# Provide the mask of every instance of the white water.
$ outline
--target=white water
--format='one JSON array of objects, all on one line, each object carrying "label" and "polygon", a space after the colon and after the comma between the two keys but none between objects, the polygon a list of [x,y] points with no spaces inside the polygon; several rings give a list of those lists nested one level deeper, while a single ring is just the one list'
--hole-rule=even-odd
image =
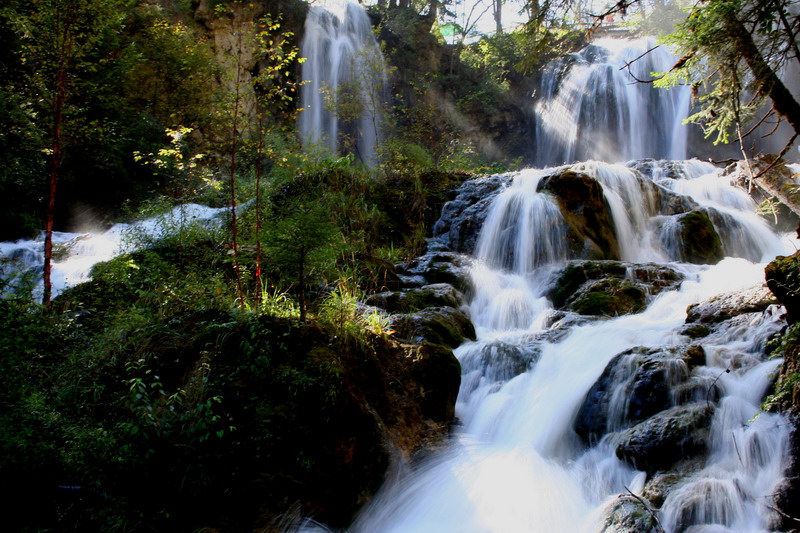
[{"label": "white water", "polygon": [[380,48],[373,34],[369,18],[363,7],[347,0],[327,0],[311,7],[305,23],[305,36],[301,46],[301,55],[307,59],[302,68],[302,79],[307,82],[301,89],[301,111],[298,123],[301,140],[306,148],[322,148],[334,155],[343,150],[352,151],[367,167],[374,167],[377,162],[376,147],[379,140],[381,118],[386,82],[385,65]]},{"label": "white water", "polygon": [[[633,346],[670,347],[689,343],[679,332],[685,320],[687,306],[726,292],[763,283],[763,262],[790,249],[760,221],[749,216],[755,207],[709,166],[696,162],[685,162],[683,179],[668,178],[657,168],[653,178],[662,186],[691,195],[703,206],[736,214],[738,231],[723,232],[725,248],[759,253],[755,260],[730,257],[713,266],[676,263],[659,235],[665,215],[654,212],[653,204],[635,183],[648,179],[625,167],[594,162],[575,166],[601,180],[608,198],[618,197],[627,214],[614,210],[618,235],[626,240],[623,259],[668,261],[686,277],[679,290],[661,293],[639,314],[588,322],[576,322],[566,317],[553,323],[553,310],[544,295],[549,274],[566,256],[560,215],[547,195],[536,193],[536,183],[547,171],[524,171],[495,199],[480,236],[472,277],[475,294],[470,308],[479,338],[456,349],[463,373],[456,411],[462,425],[446,450],[415,466],[410,474],[384,488],[349,530],[360,533],[535,533],[603,531],[603,510],[618,495],[630,491],[641,495],[647,475],[616,458],[612,436],[587,449],[572,427],[585,396],[612,358]],[[704,466],[673,488],[658,515],[663,526],[670,533],[707,525],[707,531],[769,532],[772,513],[768,506],[787,462],[788,426],[780,415],[764,414],[753,420],[779,360],[762,362],[762,342],[782,326],[776,308],[763,313],[743,316],[701,340],[707,361],[693,371],[694,378],[720,389]],[[521,355],[532,361],[519,376],[512,369]],[[675,380],[687,379],[686,365],[677,365]],[[324,530],[316,524],[305,531]]]},{"label": "white water", "polygon": [[[227,212],[229,208],[211,208],[195,204],[183,204],[162,215],[149,218],[131,224],[119,223],[102,232],[54,232],[53,238],[54,248],[51,276],[53,298],[68,288],[88,280],[93,266],[122,254],[145,246],[169,234],[193,226],[213,230],[220,228],[222,223],[220,216]],[[42,294],[42,276],[44,261],[44,237],[42,233],[37,239],[12,242],[0,242],[0,279],[8,282],[8,286],[4,287],[6,293],[32,289],[37,300]]]},{"label": "white water", "polygon": [[543,73],[540,87],[535,94],[534,110],[536,121],[536,165],[555,165],[591,159],[619,161],[648,157],[659,159],[682,159],[687,157],[687,142],[688,128],[681,123],[688,115],[690,100],[689,87],[676,87],[669,90],[658,90],[649,83],[636,82],[652,80],[651,72],[667,71],[677,59],[662,46],[644,55],[654,45],[652,39],[623,40],[601,38],[577,54],[552,62]]}]

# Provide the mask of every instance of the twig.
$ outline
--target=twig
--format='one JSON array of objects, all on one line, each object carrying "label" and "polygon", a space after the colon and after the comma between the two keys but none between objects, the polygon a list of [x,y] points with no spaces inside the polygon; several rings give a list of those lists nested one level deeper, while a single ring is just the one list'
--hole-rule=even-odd
[{"label": "twig", "polygon": [[783,157],[790,148],[793,143],[797,138],[799,134],[795,133],[777,156],[771,163],[752,178],[754,180],[760,177],[773,168]]},{"label": "twig", "polygon": [[652,83],[664,77],[664,76],[655,77],[651,80],[641,80],[631,72],[631,68],[630,68],[632,64],[659,47],[661,45],[656,45],[630,61],[626,61],[624,66],[620,67],[619,70],[627,69],[629,74],[636,82],[641,83]]},{"label": "twig", "polygon": [[780,509],[772,505],[766,504],[767,503],[763,504],[768,508],[776,512],[785,518],[786,518],[792,521],[800,523],[800,519],[794,517],[786,513]]},{"label": "twig", "polygon": [[746,137],[753,133],[755,130],[757,128],[769,117],[774,114],[774,109],[770,109],[767,114],[764,115],[752,128],[742,135],[742,137]]},{"label": "twig", "polygon": [[709,398],[711,389],[715,386],[717,382],[723,374],[732,372],[730,368],[726,368],[724,371],[719,374],[709,386],[707,389],[706,393],[706,397],[707,407],[711,410],[711,406]]},{"label": "twig", "polygon": [[661,525],[656,514],[655,513],[647,502],[647,501],[635,494],[626,486],[623,486],[628,493],[630,495],[642,504],[653,519],[656,525],[654,529],[656,533],[665,533],[665,531]]},{"label": "twig", "polygon": [[731,430],[734,447],[741,464],[744,466],[744,462],[740,453],[736,439],[735,433]]}]

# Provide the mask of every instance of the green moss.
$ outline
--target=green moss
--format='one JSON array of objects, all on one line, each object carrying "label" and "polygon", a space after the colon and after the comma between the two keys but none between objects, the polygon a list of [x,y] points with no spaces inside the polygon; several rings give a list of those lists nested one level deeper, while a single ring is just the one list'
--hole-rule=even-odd
[{"label": "green moss", "polygon": [[720,261],[724,256],[721,240],[713,224],[705,211],[695,210],[680,216],[680,234],[683,246],[682,251],[682,259],[687,262],[698,264],[714,264]]}]

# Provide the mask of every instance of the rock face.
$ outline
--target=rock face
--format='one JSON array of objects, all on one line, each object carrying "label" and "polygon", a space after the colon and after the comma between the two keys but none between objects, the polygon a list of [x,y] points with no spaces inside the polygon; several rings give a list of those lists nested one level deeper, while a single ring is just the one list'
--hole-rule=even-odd
[{"label": "rock face", "polygon": [[677,287],[683,279],[679,273],[662,265],[633,264],[614,261],[575,261],[570,263],[553,277],[552,289],[548,295],[556,309],[569,310],[582,315],[599,316],[615,316],[638,312],[644,309],[648,298],[656,295],[664,290]]},{"label": "rock face", "polygon": [[609,206],[604,197],[601,184],[590,176],[570,170],[541,179],[537,190],[548,192],[556,198],[568,227],[568,238],[571,255],[576,258],[599,259],[619,259],[620,253]]}]

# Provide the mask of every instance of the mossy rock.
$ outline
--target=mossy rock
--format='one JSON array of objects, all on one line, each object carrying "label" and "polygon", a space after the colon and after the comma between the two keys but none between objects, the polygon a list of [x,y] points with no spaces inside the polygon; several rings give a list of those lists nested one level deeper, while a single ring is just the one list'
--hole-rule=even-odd
[{"label": "mossy rock", "polygon": [[410,289],[403,291],[385,292],[369,296],[365,299],[365,304],[379,307],[390,313],[404,312],[406,313],[413,312],[430,307],[448,307],[459,308],[465,304],[464,296],[450,284],[440,283],[423,286],[417,289]]},{"label": "mossy rock", "polygon": [[679,233],[681,244],[680,254],[682,261],[697,264],[716,264],[725,257],[720,237],[707,213],[698,209],[678,216],[678,222],[680,226]]},{"label": "mossy rock", "polygon": [[768,287],[786,309],[786,318],[789,323],[796,323],[800,317],[800,251],[790,256],[779,256],[766,266],[765,272],[766,282]]},{"label": "mossy rock", "polygon": [[546,177],[538,183],[538,190],[548,192],[556,198],[568,228],[567,236],[572,257],[590,259],[619,259],[620,255],[619,247],[609,206],[604,196],[601,184],[590,176],[570,170]]},{"label": "mossy rock", "polygon": [[470,320],[463,312],[451,307],[439,307],[435,308],[426,308],[412,314],[400,314],[391,316],[394,331],[397,337],[416,344],[426,341],[432,344],[440,344],[452,348],[456,348],[466,340],[474,340],[476,336],[474,327]]},{"label": "mossy rock", "polygon": [[604,508],[603,525],[598,533],[646,533],[657,530],[658,524],[655,514],[645,500],[627,494],[618,496]]},{"label": "mossy rock", "polygon": [[569,304],[568,309],[582,315],[593,316],[617,316],[640,312],[646,307],[646,296],[644,290],[627,280],[622,280],[612,279],[595,282],[590,284],[581,291],[580,295]]}]

